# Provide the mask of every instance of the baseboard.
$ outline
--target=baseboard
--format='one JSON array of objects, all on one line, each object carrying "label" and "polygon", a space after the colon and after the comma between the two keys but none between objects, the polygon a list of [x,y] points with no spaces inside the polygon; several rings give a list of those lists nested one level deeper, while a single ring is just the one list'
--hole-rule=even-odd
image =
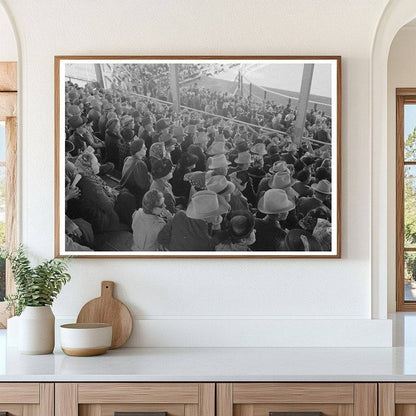
[{"label": "baseboard", "polygon": [[[152,319],[140,317],[134,320],[133,332],[131,337],[125,346],[130,347],[392,347],[392,320],[351,319],[223,319],[174,319],[164,318]],[[75,321],[68,317],[57,317],[57,324]]]}]

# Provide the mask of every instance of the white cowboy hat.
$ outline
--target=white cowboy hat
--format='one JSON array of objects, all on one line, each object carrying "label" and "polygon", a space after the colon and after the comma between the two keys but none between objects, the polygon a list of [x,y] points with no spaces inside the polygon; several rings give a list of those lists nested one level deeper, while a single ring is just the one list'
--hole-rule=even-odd
[{"label": "white cowboy hat", "polygon": [[225,146],[225,142],[218,142],[214,141],[207,151],[208,156],[209,155],[226,154],[228,151]]},{"label": "white cowboy hat", "polygon": [[190,218],[195,219],[203,219],[218,216],[226,213],[230,210],[230,205],[226,202],[224,198],[212,191],[207,190],[203,190],[195,193],[192,197],[190,202],[186,211],[186,215]]},{"label": "white cowboy hat", "polygon": [[240,152],[242,153],[238,153],[238,157],[233,161],[237,164],[249,164],[253,162],[253,159],[250,153],[248,152]]},{"label": "white cowboy hat", "polygon": [[235,185],[231,182],[227,180],[225,176],[221,175],[214,175],[207,181],[206,186],[207,189],[216,193],[223,196],[226,195],[231,194],[235,189]]},{"label": "white cowboy hat", "polygon": [[227,160],[224,154],[219,154],[208,158],[208,169],[215,169],[221,167],[226,167],[232,163],[228,161]]},{"label": "white cowboy hat", "polygon": [[273,174],[277,173],[278,172],[286,171],[290,172],[289,171],[286,161],[282,161],[280,160],[273,163],[272,167],[270,167],[269,172]]},{"label": "white cowboy hat", "polygon": [[269,180],[268,183],[270,188],[273,189],[284,189],[289,187],[295,184],[296,180],[290,176],[290,175],[289,171],[283,171],[275,173]]},{"label": "white cowboy hat", "polygon": [[250,151],[255,154],[260,155],[266,155],[267,153],[266,147],[264,143],[256,143],[255,145],[251,147]]},{"label": "white cowboy hat", "polygon": [[325,179],[320,181],[319,180],[318,184],[312,184],[311,187],[314,190],[318,192],[323,194],[330,195],[332,192],[332,188],[331,183],[327,180]]},{"label": "white cowboy hat", "polygon": [[289,200],[287,195],[285,191],[281,189],[271,189],[266,191],[260,199],[258,203],[258,210],[265,214],[275,214],[279,213],[288,212],[295,208],[295,203]]}]

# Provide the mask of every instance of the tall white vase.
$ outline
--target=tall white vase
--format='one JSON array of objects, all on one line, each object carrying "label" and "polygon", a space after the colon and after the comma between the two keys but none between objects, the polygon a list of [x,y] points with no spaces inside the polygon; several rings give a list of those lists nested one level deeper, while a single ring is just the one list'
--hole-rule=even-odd
[{"label": "tall white vase", "polygon": [[55,336],[54,332],[55,328],[55,318],[50,306],[27,306],[20,316],[19,323],[19,351],[23,354],[48,354],[53,352],[54,346]]}]

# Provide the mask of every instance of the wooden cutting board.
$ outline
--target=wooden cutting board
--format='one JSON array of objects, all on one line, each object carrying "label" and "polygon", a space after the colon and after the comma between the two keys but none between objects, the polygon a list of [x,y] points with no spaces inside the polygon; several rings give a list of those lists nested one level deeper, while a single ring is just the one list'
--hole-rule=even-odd
[{"label": "wooden cutting board", "polygon": [[77,317],[77,323],[107,323],[112,325],[112,339],[111,350],[121,346],[127,341],[131,334],[132,330],[132,317],[127,307],[120,301],[114,298],[113,294],[115,283],[111,281],[103,281],[101,284],[101,296],[90,301],[83,306]]}]

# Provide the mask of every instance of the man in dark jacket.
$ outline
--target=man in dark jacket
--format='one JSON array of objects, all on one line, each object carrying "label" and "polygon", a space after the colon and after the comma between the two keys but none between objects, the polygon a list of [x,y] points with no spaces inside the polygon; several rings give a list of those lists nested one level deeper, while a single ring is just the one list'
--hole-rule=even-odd
[{"label": "man in dark jacket", "polygon": [[225,214],[229,211],[230,207],[225,200],[214,192],[205,190],[195,193],[186,211],[180,211],[176,213],[172,220],[169,221],[160,232],[158,236],[158,242],[169,251],[213,251],[219,240],[216,236],[219,232],[223,214]]}]

